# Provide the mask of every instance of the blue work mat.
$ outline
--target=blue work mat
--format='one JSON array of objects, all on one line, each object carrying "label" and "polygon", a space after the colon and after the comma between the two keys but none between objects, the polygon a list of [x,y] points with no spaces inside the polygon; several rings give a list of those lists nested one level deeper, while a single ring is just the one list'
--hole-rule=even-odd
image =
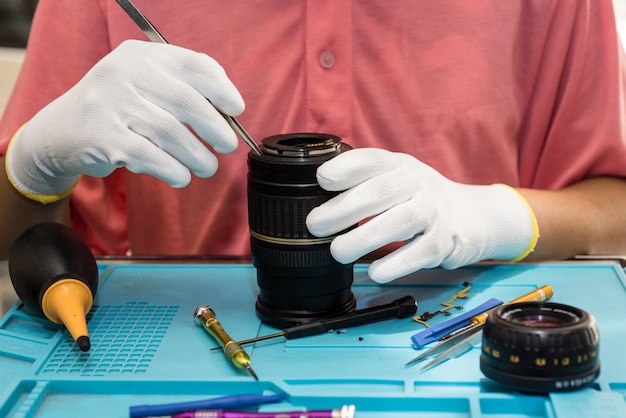
[{"label": "blue work mat", "polygon": [[[619,264],[611,262],[570,262],[543,264],[484,264],[451,271],[437,269],[420,272],[386,285],[378,285],[367,278],[367,265],[356,265],[353,290],[359,308],[385,304],[408,294],[418,299],[418,313],[437,310],[469,281],[468,298],[455,300],[467,310],[493,297],[507,302],[548,283],[554,290],[552,301],[582,308],[597,318],[600,335],[601,377],[592,385],[576,392],[545,395],[522,394],[505,388],[485,378],[479,370],[480,346],[423,373],[419,365],[404,367],[405,363],[420,353],[411,346],[410,336],[426,328],[409,317],[297,339],[277,338],[246,347],[260,382],[235,368],[227,361],[210,336],[193,322],[193,312],[198,305],[211,305],[227,333],[239,340],[278,331],[259,322],[254,307],[257,295],[256,270],[248,264],[139,264],[110,262],[101,266],[100,286],[88,322],[92,345],[89,353],[80,352],[66,330],[48,321],[30,315],[20,302],[0,320],[0,417],[108,417],[128,417],[130,406],[191,401],[241,393],[282,394],[285,401],[261,407],[259,411],[332,409],[347,404],[356,404],[356,417],[568,417],[626,417],[626,361],[622,358],[626,348],[625,293],[626,276]],[[438,315],[428,322],[433,325],[464,311],[452,309],[451,316]]]}]

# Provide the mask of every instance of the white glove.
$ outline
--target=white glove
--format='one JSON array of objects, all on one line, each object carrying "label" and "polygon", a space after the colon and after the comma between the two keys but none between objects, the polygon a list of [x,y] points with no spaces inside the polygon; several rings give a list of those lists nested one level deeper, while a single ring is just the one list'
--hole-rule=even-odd
[{"label": "white glove", "polygon": [[191,181],[191,172],[200,177],[211,177],[217,169],[217,159],[198,136],[219,153],[230,153],[238,147],[237,136],[216,108],[229,115],[236,116],[244,110],[244,100],[218,63],[206,55],[176,46],[139,41],[126,41],[96,64],[75,86],[44,108],[17,132],[10,142],[6,157],[6,170],[12,185],[25,196],[44,203],[55,201],[69,194],[82,173],[103,178],[119,167],[125,167],[133,172],[148,174],[163,180],[174,187],[184,187]]},{"label": "white glove", "polygon": [[331,253],[340,263],[350,263],[370,252],[393,242],[410,241],[398,249],[371,264],[368,275],[375,281],[385,283],[423,268],[441,267],[451,269],[482,260],[491,259],[515,261],[522,259],[533,250],[539,236],[536,220],[530,207],[517,191],[505,185],[466,185],[451,181],[429,166],[409,155],[377,149],[354,149],[339,155],[320,166],[317,172],[317,179],[322,188],[333,191],[345,191],[310,212],[307,218],[307,226],[311,233],[319,237],[330,236],[369,218],[375,216],[357,228],[335,237],[331,245]]}]

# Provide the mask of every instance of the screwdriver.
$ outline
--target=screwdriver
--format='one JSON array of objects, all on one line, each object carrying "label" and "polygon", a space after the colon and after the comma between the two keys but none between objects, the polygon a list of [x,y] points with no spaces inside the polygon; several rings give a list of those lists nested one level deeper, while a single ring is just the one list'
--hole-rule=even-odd
[{"label": "screwdriver", "polygon": [[257,380],[259,380],[257,375],[251,367],[251,363],[250,358],[243,348],[227,334],[217,319],[214,312],[211,307],[204,305],[196,308],[194,314],[194,318],[197,324],[205,329],[221,346],[226,356],[236,367],[241,369],[245,368]]},{"label": "screwdriver", "polygon": [[[551,286],[547,285],[544,285],[530,292],[505,304],[512,304],[533,301],[544,301],[548,300],[552,297],[554,292]],[[494,308],[472,317],[469,324],[455,331],[440,339],[440,341],[444,341],[477,326],[485,323],[490,312],[496,308]]]},{"label": "screwdriver", "polygon": [[369,324],[389,319],[398,318],[405,318],[414,315],[417,310],[417,302],[412,296],[408,295],[395,300],[387,304],[356,310],[348,314],[326,319],[321,319],[296,325],[292,327],[286,328],[281,332],[240,341],[237,343],[242,345],[256,342],[279,337],[284,337],[287,339],[291,339],[320,334],[335,329],[340,329]]}]

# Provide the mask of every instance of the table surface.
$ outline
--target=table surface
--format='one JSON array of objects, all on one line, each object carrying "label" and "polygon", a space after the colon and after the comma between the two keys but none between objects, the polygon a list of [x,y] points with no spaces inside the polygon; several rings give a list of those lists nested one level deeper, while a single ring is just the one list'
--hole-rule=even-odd
[{"label": "table surface", "polygon": [[[285,397],[282,403],[260,407],[260,411],[337,408],[345,404],[356,404],[356,417],[612,417],[626,417],[626,363],[620,359],[626,339],[623,308],[626,304],[624,269],[614,262],[573,262],[530,264],[483,264],[450,271],[437,269],[419,272],[385,285],[376,284],[367,278],[367,265],[356,265],[353,289],[359,308],[387,303],[407,294],[419,300],[418,313],[440,309],[441,305],[470,281],[469,297],[461,301],[466,311],[493,297],[509,301],[547,283],[555,289],[552,301],[576,306],[596,316],[600,332],[601,376],[591,386],[574,392],[536,395],[517,393],[485,378],[479,370],[480,346],[431,370],[420,372],[419,367],[404,367],[405,363],[420,352],[412,347],[410,337],[425,328],[408,317],[299,339],[286,340],[279,338],[247,346],[258,381],[232,367],[219,350],[209,350],[217,344],[192,320],[196,305],[211,305],[226,330],[237,340],[277,332],[259,321],[253,309],[257,294],[256,271],[250,264],[140,263],[100,262],[100,285],[88,322],[93,348],[87,353],[80,352],[64,329],[46,320],[33,316],[18,302],[0,319],[0,417],[126,417],[131,405],[183,402],[241,393],[279,393]],[[429,321],[431,325],[450,318],[440,315]]]}]

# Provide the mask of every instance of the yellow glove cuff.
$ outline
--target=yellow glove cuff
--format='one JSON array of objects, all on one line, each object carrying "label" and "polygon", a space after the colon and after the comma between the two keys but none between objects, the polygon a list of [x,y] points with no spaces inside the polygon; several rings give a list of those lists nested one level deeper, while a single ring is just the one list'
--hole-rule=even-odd
[{"label": "yellow glove cuff", "polygon": [[9,142],[5,156],[5,171],[8,179],[12,186],[21,194],[31,200],[44,204],[52,203],[60,200],[70,195],[80,181],[81,175],[78,179],[69,189],[59,194],[45,195],[26,191],[19,187],[17,181],[12,176],[7,166],[7,155],[9,154],[13,141],[28,122],[20,127],[14,134]]},{"label": "yellow glove cuff", "polygon": [[518,262],[526,258],[529,254],[533,252],[537,244],[538,240],[540,236],[538,223],[536,217],[532,208],[522,194],[520,193],[514,188],[508,185],[499,183],[498,186],[503,186],[514,192],[520,199],[526,208],[530,217],[531,222],[532,226],[532,236],[527,247],[517,256],[508,262]]}]

